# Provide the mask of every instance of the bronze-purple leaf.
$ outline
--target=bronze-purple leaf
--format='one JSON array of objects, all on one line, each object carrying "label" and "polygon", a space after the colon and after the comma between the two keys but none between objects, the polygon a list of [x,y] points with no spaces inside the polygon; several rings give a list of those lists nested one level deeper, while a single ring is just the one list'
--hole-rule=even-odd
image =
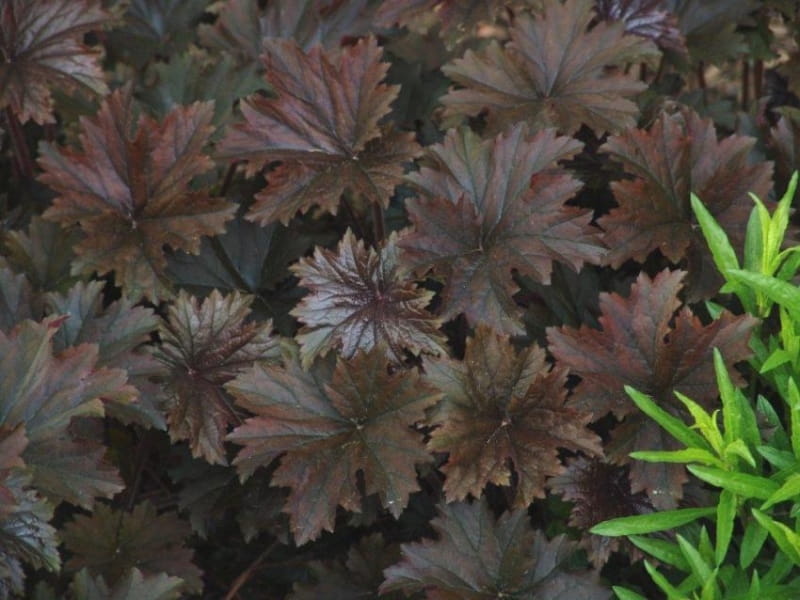
[{"label": "bronze-purple leaf", "polygon": [[543,350],[534,344],[517,353],[508,338],[479,326],[473,338],[467,339],[464,361],[446,359],[426,362],[426,379],[445,394],[429,422],[438,426],[431,435],[428,449],[450,453],[442,470],[447,477],[444,488],[448,501],[462,500],[470,494],[478,498],[488,483],[509,486],[515,474],[514,506],[526,507],[537,497],[543,497],[546,478],[564,472],[559,456],[559,448],[596,455],[602,454],[599,437],[586,427],[591,419],[591,413],[566,406],[566,370],[562,368],[550,369]]},{"label": "bronze-purple leaf", "polygon": [[645,273],[639,275],[627,298],[616,294],[602,293],[600,297],[600,331],[583,326],[578,329],[564,327],[547,329],[548,348],[560,364],[582,378],[570,401],[575,407],[592,412],[596,420],[610,412],[624,421],[615,428],[610,453],[612,461],[631,465],[632,492],[647,491],[654,506],[660,509],[674,507],[681,496],[685,478],[683,465],[631,461],[627,454],[632,450],[661,449],[669,436],[662,436],[657,425],[638,411],[623,389],[627,385],[653,397],[665,409],[675,414],[682,414],[682,404],[673,396],[676,389],[708,407],[718,395],[713,363],[713,348],[718,347],[729,367],[751,355],[747,340],[757,320],[749,316],[735,316],[726,311],[708,325],[703,325],[687,306],[682,309],[678,296],[686,272],[664,270],[651,280]]},{"label": "bronze-purple leaf", "polygon": [[255,196],[257,200],[247,217],[262,224],[279,221],[285,224],[299,211],[305,212],[315,205],[335,214],[341,194],[346,190],[362,196],[369,202],[386,206],[404,171],[404,164],[418,155],[419,149],[411,134],[379,126],[379,121],[388,114],[392,101],[396,98],[398,87],[383,83],[389,64],[381,61],[382,50],[371,36],[336,54],[315,46],[307,54],[292,40],[271,39],[264,42],[264,59],[267,80],[278,97],[250,96],[241,104],[245,122],[230,129],[218,149],[220,158],[249,160],[249,172],[255,172],[272,161],[283,161],[268,177],[268,186]]},{"label": "bronze-purple leaf", "polygon": [[433,292],[419,288],[400,267],[395,234],[390,237],[380,250],[368,249],[348,229],[335,252],[316,247],[313,257],[301,260],[291,268],[300,279],[300,285],[311,290],[290,313],[305,324],[297,335],[304,367],[310,365],[316,356],[326,354],[335,347],[344,358],[351,358],[357,350],[369,350],[381,343],[390,350],[396,362],[403,362],[405,349],[417,355],[421,352],[443,354],[445,337],[437,330],[441,322],[427,311],[426,307],[433,296]]},{"label": "bronze-purple leaf", "polygon": [[521,312],[511,296],[519,289],[512,277],[512,269],[543,283],[549,283],[553,262],[560,261],[577,270],[585,263],[600,263],[606,252],[590,223],[591,213],[565,204],[581,187],[581,183],[555,163],[575,155],[583,145],[574,139],[558,135],[551,129],[531,135],[524,124],[517,124],[506,133],[489,140],[482,140],[468,129],[450,130],[443,143],[429,148],[425,167],[409,178],[424,194],[424,198],[408,200],[407,209],[414,228],[399,239],[404,263],[421,275],[430,269],[446,282],[442,297],[442,319],[451,319],[463,312],[471,324],[484,323],[499,331],[515,334],[522,333]]},{"label": "bronze-purple leaf", "polygon": [[241,475],[247,477],[258,467],[265,467],[282,454],[280,463],[273,476],[273,484],[292,488],[285,510],[289,514],[296,543],[302,544],[319,536],[322,530],[333,531],[337,506],[359,513],[362,503],[361,481],[366,495],[378,494],[382,505],[397,518],[408,503],[409,495],[418,489],[415,464],[428,462],[431,458],[425,450],[421,435],[411,427],[424,420],[425,411],[442,396],[413,371],[390,371],[383,348],[376,347],[367,353],[359,352],[350,360],[339,359],[334,370],[328,362],[318,361],[309,371],[303,370],[297,357],[288,356],[284,367],[258,364],[226,386],[242,406],[256,415],[234,430],[227,438],[243,446],[235,461]]},{"label": "bronze-purple leaf", "polygon": [[102,8],[100,0],[5,0],[0,7],[0,105],[0,109],[8,107],[22,123],[32,119],[40,124],[54,122],[51,88],[56,87],[62,90],[83,89],[102,94],[108,91],[99,60],[100,52],[83,44],[84,35],[93,30],[99,30],[110,23],[110,15]]},{"label": "bronze-purple leaf", "polygon": [[625,75],[620,67],[633,60],[641,60],[657,51],[652,43],[638,36],[626,35],[622,23],[599,22],[590,28],[596,17],[593,0],[545,0],[542,15],[534,17],[527,13],[517,15],[510,30],[511,41],[503,47],[495,40],[479,51],[468,50],[464,56],[443,67],[445,74],[462,88],[451,90],[442,100],[446,116],[474,116],[486,110],[489,131],[497,132],[516,122],[525,121],[535,129],[554,127],[566,134],[574,133],[583,125],[590,127],[599,136],[608,131],[618,131],[635,125],[638,109],[632,98],[646,88],[645,84]]},{"label": "bronze-purple leaf", "polygon": [[67,227],[77,222],[86,237],[77,245],[73,271],[84,273],[115,271],[116,283],[136,301],[143,295],[153,299],[169,294],[169,285],[166,280],[164,246],[197,254],[202,236],[223,233],[225,222],[233,218],[235,206],[222,199],[211,198],[206,192],[190,189],[190,181],[212,169],[215,163],[202,151],[212,132],[213,107],[209,102],[175,107],[161,123],[146,115],[138,116],[133,103],[131,86],[108,95],[95,117],[81,119],[81,150],[42,145],[39,162],[45,172],[39,178],[59,194],[43,216]]}]

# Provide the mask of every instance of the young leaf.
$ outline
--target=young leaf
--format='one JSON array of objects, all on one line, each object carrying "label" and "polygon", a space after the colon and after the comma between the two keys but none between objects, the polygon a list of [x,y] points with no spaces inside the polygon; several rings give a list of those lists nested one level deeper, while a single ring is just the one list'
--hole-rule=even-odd
[{"label": "young leaf", "polygon": [[227,438],[244,446],[235,461],[241,476],[248,477],[258,466],[267,466],[278,456],[285,453],[273,477],[273,485],[292,487],[292,491],[284,510],[290,514],[292,530],[298,545],[316,538],[323,529],[332,531],[337,505],[359,513],[362,499],[361,484],[366,494],[378,494],[382,504],[397,518],[407,504],[410,493],[418,489],[414,464],[430,461],[420,436],[410,427],[425,418],[425,410],[438,401],[441,395],[412,371],[389,372],[383,348],[377,346],[367,353],[359,352],[350,360],[339,360],[332,373],[329,365],[319,362],[309,371],[304,371],[297,358],[287,356],[285,368],[258,363],[227,386],[241,405],[256,415],[234,430]]},{"label": "young leaf", "polygon": [[488,109],[487,121],[490,131],[497,132],[518,121],[528,121],[536,130],[553,126],[568,135],[584,125],[590,127],[599,136],[608,131],[618,131],[634,125],[639,111],[630,98],[644,89],[645,85],[626,76],[618,69],[611,69],[655,53],[655,46],[639,36],[625,36],[622,24],[602,22],[589,26],[595,18],[592,0],[569,0],[563,4],[557,0],[546,0],[542,16],[533,17],[523,12],[515,16],[510,32],[511,41],[503,48],[495,40],[478,52],[468,50],[464,56],[443,68],[446,75],[463,88],[450,91],[442,100],[446,116],[471,116]]},{"label": "young leaf", "polygon": [[640,36],[651,40],[664,50],[670,50],[681,55],[688,55],[684,37],[679,28],[676,15],[664,9],[665,5],[661,0],[596,0],[596,10],[599,18],[609,21],[619,21],[623,23],[626,33]]},{"label": "young leaf", "polygon": [[[631,493],[628,469],[597,458],[588,459],[582,456],[569,460],[565,473],[550,479],[547,485],[556,493],[562,495],[564,499],[573,502],[569,524],[584,532],[600,522],[619,517],[652,512],[652,508],[644,493]],[[621,539],[585,534],[580,544],[587,549],[589,559],[598,568],[607,562],[612,552],[619,550]]]},{"label": "young leaf", "polygon": [[271,324],[248,321],[250,298],[237,292],[224,297],[217,291],[212,292],[202,303],[182,290],[169,311],[169,319],[161,328],[162,345],[156,356],[170,368],[167,378],[167,418],[171,440],[189,440],[193,456],[205,458],[210,463],[227,464],[223,442],[229,424],[241,421],[233,410],[223,386],[255,361],[277,359],[277,341],[270,336]]},{"label": "young leaf", "polygon": [[305,212],[315,205],[335,214],[340,196],[347,189],[364,197],[369,202],[386,206],[403,173],[403,164],[417,156],[419,149],[411,134],[380,127],[378,123],[390,111],[390,105],[397,95],[397,87],[382,83],[389,65],[381,61],[382,52],[374,38],[368,38],[333,55],[316,46],[306,53],[293,41],[267,39],[264,43],[266,76],[279,97],[249,96],[241,106],[246,122],[230,129],[218,149],[220,157],[228,159],[247,159],[249,172],[254,173],[270,162],[278,160],[283,163],[268,175],[268,186],[259,194],[247,217],[263,225],[275,221],[286,223],[299,211]]},{"label": "young leaf", "polygon": [[589,572],[568,572],[564,564],[575,551],[575,545],[562,534],[548,541],[541,531],[532,531],[525,508],[505,513],[496,521],[484,499],[471,504],[459,503],[439,505],[440,515],[431,522],[439,537],[437,541],[428,540],[402,546],[403,561],[385,570],[386,581],[381,587],[381,592],[426,590],[427,598],[482,600],[501,598],[569,598],[573,600],[607,600],[610,596],[609,591],[597,583]]},{"label": "young leaf", "polygon": [[705,249],[694,228],[689,194],[693,191],[727,234],[733,247],[742,248],[747,219],[752,207],[748,191],[764,198],[771,187],[772,164],[768,162],[752,163],[748,157],[756,139],[733,135],[718,141],[716,131],[710,119],[703,119],[688,108],[671,113],[663,111],[648,131],[632,129],[611,138],[601,149],[622,164],[630,178],[612,183],[613,194],[619,206],[599,220],[606,232],[612,266],[617,267],[630,258],[643,262],[651,251],[658,249],[674,263],[686,257],[690,244]]},{"label": "young leaf", "polygon": [[[574,407],[593,412],[596,420],[608,412],[626,420],[614,429],[613,458],[627,464],[630,460],[628,454],[635,450],[672,450],[674,442],[662,433],[656,422],[637,412],[624,390],[626,385],[652,397],[657,406],[684,421],[685,408],[673,395],[677,389],[705,406],[717,396],[717,390],[712,349],[719,346],[728,367],[751,354],[746,341],[756,321],[752,317],[724,315],[704,327],[687,307],[676,313],[680,304],[677,296],[684,273],[664,271],[652,280],[644,274],[640,275],[627,298],[612,294],[601,294],[600,305],[602,314],[599,320],[603,330],[559,328],[548,328],[549,349],[560,363],[582,379],[573,396]],[[674,508],[681,493],[684,469],[679,465],[635,462],[631,467],[633,491],[646,490],[657,508]]]},{"label": "young leaf", "polygon": [[531,136],[526,126],[519,124],[492,140],[483,140],[466,128],[448,132],[443,144],[431,147],[428,155],[431,165],[410,178],[428,198],[407,201],[407,209],[415,230],[400,239],[404,262],[421,274],[430,268],[446,282],[443,298],[442,319],[451,319],[463,311],[470,323],[485,323],[502,333],[521,334],[520,311],[511,297],[518,289],[511,276],[512,269],[543,283],[549,283],[553,262],[563,262],[577,271],[584,262],[599,263],[606,253],[589,223],[591,216],[586,211],[564,205],[582,185],[564,170],[556,166],[556,161],[572,157],[581,147],[579,142],[547,130]]},{"label": "young leaf", "polygon": [[235,206],[189,187],[191,180],[213,168],[213,162],[201,152],[211,132],[212,105],[199,103],[186,107],[177,107],[160,123],[146,116],[135,117],[131,86],[108,95],[96,117],[82,119],[81,150],[55,148],[46,144],[41,147],[40,164],[45,171],[39,179],[60,194],[43,216],[66,226],[78,222],[86,238],[76,246],[77,259],[73,264],[73,271],[86,273],[115,271],[116,281],[132,299],[163,297],[168,290],[164,272],[166,265],[164,245],[194,253],[199,252],[201,236],[221,233],[235,210]]},{"label": "young leaf", "polygon": [[196,593],[202,590],[201,571],[192,563],[193,551],[185,547],[185,541],[191,532],[190,527],[173,512],[158,514],[150,502],[136,505],[131,512],[114,509],[103,504],[97,504],[92,515],[78,515],[61,529],[61,537],[66,548],[73,555],[65,564],[65,569],[74,572],[87,567],[91,575],[102,576],[110,586],[115,586],[129,576],[129,570],[135,567],[144,575],[155,575],[163,573],[183,579],[185,583],[183,591]]},{"label": "young leaf", "polygon": [[378,345],[386,345],[397,364],[405,360],[404,351],[440,354],[444,352],[445,337],[437,330],[441,322],[425,310],[433,295],[430,291],[418,288],[405,274],[398,263],[397,237],[392,234],[379,251],[368,249],[348,229],[335,252],[316,247],[313,257],[302,259],[290,269],[300,278],[299,284],[310,291],[290,313],[305,325],[295,337],[301,346],[301,356],[304,367],[308,367],[318,355],[324,355],[335,348],[343,358],[350,358],[359,350],[367,351]]},{"label": "young leaf", "polygon": [[101,29],[109,23],[110,16],[103,9],[99,0],[5,0],[0,7],[0,102],[0,109],[8,107],[22,123],[32,119],[40,124],[55,122],[50,87],[56,87],[63,91],[82,89],[102,94],[108,91],[101,66],[98,61],[100,53],[83,44],[83,37],[88,32]]},{"label": "young leaf", "polygon": [[544,498],[544,484],[547,477],[559,474],[564,470],[559,459],[559,448],[599,455],[602,451],[599,438],[585,427],[591,415],[564,406],[566,372],[561,369],[550,370],[543,350],[536,346],[531,346],[517,354],[507,338],[485,327],[478,327],[474,337],[467,339],[464,361],[445,359],[426,363],[427,380],[444,393],[444,398],[429,421],[438,426],[431,435],[428,449],[450,453],[447,462],[442,468],[447,478],[443,487],[448,501],[463,500],[470,494],[478,498],[486,484],[509,485],[514,473],[517,484],[514,507],[526,507],[537,497]]}]

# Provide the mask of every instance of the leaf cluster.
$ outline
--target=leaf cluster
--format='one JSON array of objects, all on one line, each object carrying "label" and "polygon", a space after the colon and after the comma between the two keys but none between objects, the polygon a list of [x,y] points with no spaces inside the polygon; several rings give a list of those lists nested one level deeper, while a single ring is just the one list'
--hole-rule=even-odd
[{"label": "leaf cluster", "polygon": [[[752,596],[793,593],[800,554],[795,524],[800,301],[794,282],[800,259],[790,240],[800,133],[793,44],[800,28],[790,2],[731,0],[724,11],[706,0],[216,0],[0,0],[0,600],[11,598],[509,598],[597,600],[640,592],[722,597],[738,585]],[[775,567],[764,567],[767,548],[783,556]],[[642,534],[684,527],[667,540]],[[594,527],[612,518],[632,530]]]}]

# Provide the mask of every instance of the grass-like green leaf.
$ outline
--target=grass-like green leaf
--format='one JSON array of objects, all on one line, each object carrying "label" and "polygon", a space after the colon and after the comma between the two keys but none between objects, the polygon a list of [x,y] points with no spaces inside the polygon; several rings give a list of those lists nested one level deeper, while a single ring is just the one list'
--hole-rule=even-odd
[{"label": "grass-like green leaf", "polygon": [[664,511],[648,514],[617,518],[600,523],[591,528],[590,532],[597,535],[616,536],[648,533],[676,528],[706,516],[710,516],[716,512],[716,507],[707,507],[703,508],[689,508]]}]

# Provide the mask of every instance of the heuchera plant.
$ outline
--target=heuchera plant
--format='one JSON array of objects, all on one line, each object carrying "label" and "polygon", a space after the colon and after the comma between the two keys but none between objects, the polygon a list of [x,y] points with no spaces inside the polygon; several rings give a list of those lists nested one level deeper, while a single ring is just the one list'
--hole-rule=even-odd
[{"label": "heuchera plant", "polygon": [[800,302],[795,282],[800,255],[790,244],[800,140],[796,9],[783,0],[0,0],[0,599],[363,598],[594,600],[669,597],[726,598],[795,597],[800,554],[796,519],[800,345]]}]

